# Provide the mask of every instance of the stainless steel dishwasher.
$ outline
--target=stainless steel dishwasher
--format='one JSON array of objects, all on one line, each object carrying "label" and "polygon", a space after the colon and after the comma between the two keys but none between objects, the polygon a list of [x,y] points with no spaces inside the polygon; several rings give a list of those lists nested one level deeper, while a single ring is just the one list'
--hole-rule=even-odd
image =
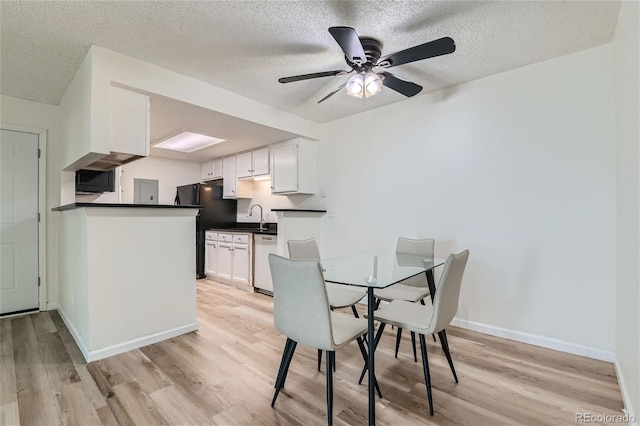
[{"label": "stainless steel dishwasher", "polygon": [[257,291],[272,295],[273,289],[271,276],[268,259],[269,253],[277,253],[277,236],[273,235],[264,235],[254,234],[254,287]]}]

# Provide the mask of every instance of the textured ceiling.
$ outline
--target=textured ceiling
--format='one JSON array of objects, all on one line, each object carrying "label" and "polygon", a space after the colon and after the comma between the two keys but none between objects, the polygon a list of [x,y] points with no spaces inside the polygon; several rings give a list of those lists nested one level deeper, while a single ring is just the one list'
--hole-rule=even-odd
[{"label": "textured ceiling", "polygon": [[364,102],[341,92],[319,105],[317,101],[344,83],[347,77],[334,77],[284,84],[277,83],[278,77],[346,68],[342,52],[327,30],[331,26],[351,26],[362,36],[372,36],[383,42],[383,55],[445,36],[453,37],[458,48],[455,53],[393,68],[393,73],[424,86],[425,93],[609,42],[614,32],[620,3],[616,1],[544,2],[382,1],[256,1],[168,2],[71,1],[19,2],[1,1],[0,6],[1,72],[1,94],[57,105],[90,45],[96,44],[198,79],[317,122],[324,122],[406,99],[389,88]]}]

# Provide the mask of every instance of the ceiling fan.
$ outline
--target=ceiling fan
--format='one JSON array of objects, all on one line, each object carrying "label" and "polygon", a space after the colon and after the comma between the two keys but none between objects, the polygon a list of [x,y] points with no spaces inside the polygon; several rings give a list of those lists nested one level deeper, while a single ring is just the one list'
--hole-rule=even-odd
[{"label": "ceiling fan", "polygon": [[336,70],[279,78],[279,83],[287,83],[315,78],[346,75],[356,73],[337,89],[321,99],[318,103],[323,102],[345,87],[349,95],[360,98],[373,96],[381,91],[383,85],[408,97],[414,96],[422,90],[422,86],[399,77],[385,70],[389,68],[433,57],[449,54],[455,52],[455,41],[449,37],[445,37],[419,45],[381,57],[382,43],[374,38],[366,37],[359,37],[352,27],[336,26],[328,29],[331,34],[342,49],[345,55],[345,61],[351,70]]}]

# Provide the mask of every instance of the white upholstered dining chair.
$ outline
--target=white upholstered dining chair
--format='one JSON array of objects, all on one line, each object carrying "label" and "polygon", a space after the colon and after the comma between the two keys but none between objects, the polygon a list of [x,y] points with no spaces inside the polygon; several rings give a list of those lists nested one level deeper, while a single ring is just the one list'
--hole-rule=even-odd
[{"label": "white upholstered dining chair", "polygon": [[445,329],[450,323],[457,312],[462,279],[470,251],[466,250],[458,254],[451,254],[447,260],[432,304],[425,305],[399,300],[392,301],[386,306],[379,310],[375,311],[375,319],[381,322],[374,344],[374,348],[378,343],[386,324],[390,324],[419,334],[423,365],[423,369],[429,405],[430,414],[433,415],[433,406],[429,366],[425,339],[425,335],[438,334],[442,348],[445,354],[456,383],[458,380],[451,356]]},{"label": "white upholstered dining chair", "polygon": [[[388,301],[399,300],[424,303],[424,299],[430,295],[425,273],[414,277],[383,289],[376,289],[374,295],[377,300],[376,307],[380,305],[380,300]],[[396,254],[405,254],[421,256],[427,259],[433,259],[435,242],[434,239],[412,239],[399,237],[397,241],[396,250]],[[398,328],[396,338],[395,357],[397,358],[402,332],[402,328]],[[413,348],[414,361],[417,362],[415,333],[411,331],[411,337]]]},{"label": "white upholstered dining chair", "polygon": [[[366,296],[366,289],[353,287],[332,283],[325,283],[329,304],[332,309],[346,308],[351,307],[353,313],[356,318],[360,318],[355,305],[356,303]],[[321,260],[315,237],[303,240],[291,240],[287,241],[290,259],[310,259],[319,261]],[[320,371],[322,351],[318,350],[318,369]]]},{"label": "white upholstered dining chair", "polygon": [[[335,351],[356,339],[366,366],[367,362],[367,354],[362,338],[367,332],[367,320],[336,312],[330,311],[324,279],[318,260],[292,260],[270,253],[269,260],[273,283],[274,315],[274,326],[287,337],[284,351],[275,385],[275,391],[271,406],[273,407],[280,391],[284,387],[288,371],[297,343],[327,351],[326,365],[327,411],[328,424],[332,425],[333,393],[333,381],[332,377],[335,361]],[[377,381],[374,382],[379,394]]]}]

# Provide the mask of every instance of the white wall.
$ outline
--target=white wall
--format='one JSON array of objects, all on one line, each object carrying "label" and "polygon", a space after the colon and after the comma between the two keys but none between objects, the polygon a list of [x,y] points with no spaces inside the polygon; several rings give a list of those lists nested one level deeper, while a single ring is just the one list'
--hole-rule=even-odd
[{"label": "white wall", "polygon": [[613,44],[615,74],[617,142],[617,292],[615,345],[618,364],[618,374],[627,410],[636,415],[640,415],[640,318],[639,314],[640,294],[640,142],[639,119],[640,115],[639,100],[640,87],[639,83],[640,73],[639,20],[640,8],[638,2],[623,2],[620,9],[618,23]]},{"label": "white wall", "polygon": [[156,157],[148,157],[128,164],[122,167],[123,172],[121,177],[122,189],[122,203],[133,203],[134,197],[134,189],[133,178],[146,179],[153,179],[159,181],[159,204],[173,204],[176,194],[176,187],[179,186],[200,182],[201,178],[201,167],[200,163],[189,162]]},{"label": "white wall", "polygon": [[195,250],[195,236],[194,232],[196,209],[148,209],[86,208],[61,212],[60,252],[61,256],[60,275],[61,279],[60,312],[87,361],[91,361],[146,345],[197,329],[196,306],[196,284],[194,278]]},{"label": "white wall", "polygon": [[253,204],[260,204],[264,210],[264,217],[266,222],[277,223],[277,214],[270,209],[285,209],[289,208],[294,209],[323,209],[324,205],[323,201],[318,194],[314,195],[275,195],[271,194],[271,180],[253,182],[253,197],[250,199],[239,199],[237,204],[238,208],[237,222],[260,222],[259,208],[255,208],[251,217],[247,215],[249,207]]},{"label": "white wall", "polygon": [[611,358],[614,347],[616,245],[615,240],[615,138],[611,46],[603,46],[497,75],[326,124],[319,148],[328,210],[335,210],[336,218],[324,217],[323,256],[333,256],[360,250],[393,249],[398,236],[436,238],[436,255],[442,257],[469,247],[471,253],[462,293],[458,319],[566,342],[575,353],[595,347],[598,356]]},{"label": "white wall", "polygon": [[158,204],[173,204],[177,186],[200,182],[201,178],[201,164],[199,163],[156,157],[146,157],[127,164],[116,169],[116,189],[120,185],[122,192],[119,202],[117,192],[89,195],[76,195],[76,201],[81,202],[112,203],[134,203],[134,178],[158,180],[159,192]]},{"label": "white wall", "polygon": [[50,210],[60,204],[59,130],[58,125],[59,107],[24,100],[2,95],[0,99],[0,121],[5,125],[21,126],[47,132],[47,139],[44,154],[46,158],[46,205],[47,245],[46,249],[47,257],[46,271],[41,271],[41,276],[45,278],[47,292],[46,299],[48,304],[54,307],[58,299],[58,260],[57,251],[58,243],[57,239],[58,233],[58,214]]}]

